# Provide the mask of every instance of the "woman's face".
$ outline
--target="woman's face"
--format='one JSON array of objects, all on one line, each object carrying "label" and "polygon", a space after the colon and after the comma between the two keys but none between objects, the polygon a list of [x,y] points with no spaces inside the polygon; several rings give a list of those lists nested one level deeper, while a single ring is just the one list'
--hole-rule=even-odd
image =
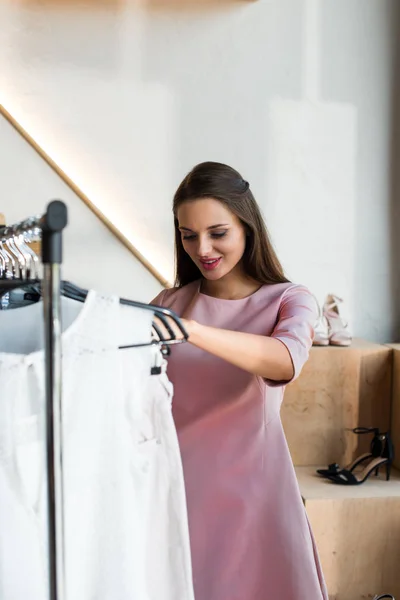
[{"label": "woman's face", "polygon": [[239,219],[221,202],[212,198],[202,198],[198,200],[185,202],[179,207],[177,215],[181,237],[184,249],[199,269],[204,277],[209,280],[218,280],[230,273],[237,267],[244,253],[246,242],[245,228]]}]

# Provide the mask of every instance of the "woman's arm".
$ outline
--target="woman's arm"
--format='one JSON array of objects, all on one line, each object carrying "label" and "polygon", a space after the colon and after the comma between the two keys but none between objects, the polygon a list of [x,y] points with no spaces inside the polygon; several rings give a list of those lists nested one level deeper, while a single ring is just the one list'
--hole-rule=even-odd
[{"label": "woman's arm", "polygon": [[[317,316],[317,306],[315,300],[308,290],[301,286],[293,286],[284,293],[280,303],[277,322],[271,335],[260,335],[210,327],[199,323],[193,320],[181,319],[189,335],[189,342],[205,351],[225,360],[238,367],[263,378],[271,385],[283,385],[297,377],[308,358],[314,335],[313,329]],[[181,337],[181,333],[177,331],[177,337]]]},{"label": "woman's arm", "polygon": [[205,326],[193,321],[181,319],[189,335],[189,342],[205,351],[225,360],[244,370],[264,378],[280,381],[290,381],[294,374],[294,368],[289,350],[280,340],[260,335],[232,331]]}]

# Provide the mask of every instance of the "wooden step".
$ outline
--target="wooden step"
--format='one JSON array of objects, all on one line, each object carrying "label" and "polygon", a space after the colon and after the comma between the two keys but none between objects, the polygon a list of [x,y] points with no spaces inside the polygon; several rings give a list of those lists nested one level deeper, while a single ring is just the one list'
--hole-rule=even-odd
[{"label": "wooden step", "polygon": [[296,471],[302,496],[314,535],[327,585],[330,600],[362,600],[371,599],[378,593],[390,593],[400,599],[400,473],[395,470],[390,481],[386,481],[382,473],[378,478],[373,477],[360,486],[340,486],[324,480],[315,474],[316,467],[297,467]]},{"label": "wooden step", "polygon": [[395,456],[394,465],[400,470],[400,344],[391,344],[387,346],[392,349],[393,353],[392,390],[391,432],[395,449]]},{"label": "wooden step", "polygon": [[354,339],[351,347],[341,348],[330,346],[321,348],[312,347],[310,357],[298,379],[287,386],[281,412],[283,424],[294,464],[300,466],[337,462],[344,466],[368,448],[371,436],[355,436],[350,430],[356,426],[377,427],[383,430],[388,430],[390,422],[392,352],[390,347],[365,341],[361,339]]}]

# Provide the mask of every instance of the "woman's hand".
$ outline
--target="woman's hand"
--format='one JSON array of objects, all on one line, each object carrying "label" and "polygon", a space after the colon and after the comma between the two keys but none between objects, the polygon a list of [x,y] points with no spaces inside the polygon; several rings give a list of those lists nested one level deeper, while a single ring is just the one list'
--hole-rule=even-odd
[{"label": "woman's hand", "polygon": [[[184,339],[184,335],[173,319],[165,316],[165,322],[161,321],[159,317],[155,316],[153,322],[154,323],[164,339],[168,340],[172,338],[177,340]],[[190,339],[191,325],[192,322],[188,320],[183,318],[179,318],[179,319]]]},{"label": "woman's hand", "polygon": [[193,321],[185,319],[186,318],[180,318],[180,320],[188,335],[188,341],[192,341],[190,339],[193,326]]}]

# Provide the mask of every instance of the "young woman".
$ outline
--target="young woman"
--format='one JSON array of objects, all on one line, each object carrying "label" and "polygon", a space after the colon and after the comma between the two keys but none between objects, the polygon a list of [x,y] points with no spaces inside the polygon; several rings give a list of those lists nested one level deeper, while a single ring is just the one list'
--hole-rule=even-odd
[{"label": "young woman", "polygon": [[280,410],[285,385],[297,377],[307,359],[313,338],[313,326],[317,316],[315,300],[308,290],[287,280],[271,244],[259,209],[248,184],[237,171],[223,164],[207,162],[196,166],[185,178],[176,192],[173,205],[176,252],[176,287],[162,292],[152,303],[170,308],[183,318],[189,337],[189,344],[173,347],[168,363],[168,375],[174,386],[173,412],[180,442],[186,485],[196,600],[327,600],[328,596],[280,419]]}]

